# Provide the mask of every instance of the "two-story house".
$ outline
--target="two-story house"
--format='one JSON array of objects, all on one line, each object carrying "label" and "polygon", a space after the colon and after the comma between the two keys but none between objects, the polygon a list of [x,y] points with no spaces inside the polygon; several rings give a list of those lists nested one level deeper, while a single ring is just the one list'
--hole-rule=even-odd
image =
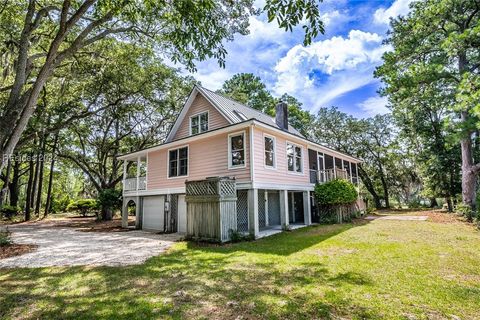
[{"label": "two-story house", "polygon": [[[271,233],[271,230],[281,230],[282,225],[298,226],[312,224],[318,216],[312,199],[315,183],[321,183],[336,178],[349,179],[354,185],[358,183],[357,165],[361,160],[308,140],[288,123],[288,108],[283,102],[277,105],[275,118],[204,88],[195,86],[163,144],[121,156],[124,161],[123,202],[123,226],[127,225],[128,206],[134,204],[136,208],[136,226],[145,230],[179,232],[186,232],[185,181],[217,176],[227,176],[236,178],[237,196],[237,217],[238,231],[251,233],[256,237]],[[134,162],[128,171],[127,162]]]}]

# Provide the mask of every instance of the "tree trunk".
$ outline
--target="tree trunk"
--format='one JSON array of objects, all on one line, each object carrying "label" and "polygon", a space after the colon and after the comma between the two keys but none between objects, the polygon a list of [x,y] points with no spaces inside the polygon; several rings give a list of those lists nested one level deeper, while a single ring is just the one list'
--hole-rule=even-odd
[{"label": "tree trunk", "polygon": [[438,203],[436,198],[435,197],[431,197],[433,198],[430,198],[430,208],[434,208],[434,207],[438,206]]},{"label": "tree trunk", "polygon": [[[461,141],[462,168],[462,199],[464,204],[469,206],[473,212],[476,210],[476,189],[477,173],[473,170],[473,165],[472,146],[471,139],[468,135],[468,137],[464,137]],[[467,118],[466,112],[462,112],[462,121],[466,121],[466,116]]]},{"label": "tree trunk", "polygon": [[446,200],[447,204],[448,212],[451,212],[449,213],[453,212],[453,206],[451,197],[447,197]]},{"label": "tree trunk", "polygon": [[[464,132],[461,140],[462,172],[462,199],[464,204],[469,206],[472,212],[476,210],[476,187],[477,173],[473,168],[473,161],[471,131],[467,128],[466,132]],[[467,66],[468,64],[466,52],[460,51],[458,55],[458,70],[461,77],[467,70]],[[461,111],[461,123],[467,126],[470,119],[469,109]]]},{"label": "tree trunk", "polygon": [[8,161],[5,177],[4,183],[2,188],[0,191],[0,208],[6,200],[6,197],[9,189],[10,177],[11,168],[12,166],[10,158]]},{"label": "tree trunk", "polygon": [[35,212],[36,215],[39,216],[40,212],[42,196],[43,182],[44,165],[45,161],[45,152],[47,136],[44,134],[42,134],[42,139],[40,157],[39,162],[40,160],[38,179],[38,189],[36,201]]},{"label": "tree trunk", "polygon": [[101,210],[102,212],[102,220],[104,221],[108,221],[112,220],[113,216],[113,213],[111,208],[103,208],[103,206]]},{"label": "tree trunk", "polygon": [[18,161],[14,161],[13,168],[13,174],[11,182],[9,186],[10,200],[10,205],[13,206],[18,206],[19,195],[20,191],[20,162]]},{"label": "tree trunk", "polygon": [[367,190],[371,194],[374,201],[375,207],[376,209],[380,209],[382,208],[381,204],[381,200],[374,187],[373,183],[368,175],[359,164],[358,168],[358,172],[361,179]]},{"label": "tree trunk", "polygon": [[40,158],[40,148],[38,148],[36,153],[34,171],[34,175],[32,187],[31,191],[30,206],[31,208],[35,208],[36,197],[37,193],[37,184],[39,176]]},{"label": "tree trunk", "polygon": [[47,196],[45,208],[44,216],[47,217],[50,210],[50,208],[52,201],[51,196],[52,198],[52,192],[53,180],[55,161],[55,155],[58,139],[58,132],[55,136],[52,148],[52,157],[50,167],[49,181],[48,182]]},{"label": "tree trunk", "polygon": [[27,186],[26,194],[25,211],[25,221],[29,221],[31,218],[31,203],[32,191],[34,175],[34,167],[35,165],[33,159],[33,152],[30,153],[29,168],[29,176]]},{"label": "tree trunk", "polygon": [[382,186],[384,199],[385,203],[385,208],[390,208],[389,198],[389,194],[388,187],[386,180],[383,173],[383,169],[381,169],[380,178]]}]

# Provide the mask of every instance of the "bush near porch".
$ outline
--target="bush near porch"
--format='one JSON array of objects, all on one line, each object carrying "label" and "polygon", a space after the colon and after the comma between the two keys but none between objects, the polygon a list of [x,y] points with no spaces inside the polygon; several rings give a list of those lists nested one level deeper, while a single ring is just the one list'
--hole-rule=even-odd
[{"label": "bush near porch", "polygon": [[320,220],[321,223],[336,223],[349,222],[356,213],[356,207],[354,204],[358,197],[358,194],[353,184],[347,180],[341,179],[335,179],[325,183],[315,185],[315,196],[319,208]]},{"label": "bush near porch", "polygon": [[98,207],[97,201],[94,199],[78,199],[80,200],[73,201],[67,206],[66,210],[70,212],[75,211],[73,212],[77,212],[80,214],[84,217],[88,214],[92,212],[95,212]]}]

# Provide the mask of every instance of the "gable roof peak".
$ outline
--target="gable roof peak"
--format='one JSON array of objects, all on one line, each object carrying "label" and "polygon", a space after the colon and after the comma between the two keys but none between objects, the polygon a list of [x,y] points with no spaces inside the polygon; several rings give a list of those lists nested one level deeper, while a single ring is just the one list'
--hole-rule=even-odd
[{"label": "gable roof peak", "polygon": [[[221,113],[225,114],[227,119],[228,119],[233,123],[238,123],[246,120],[247,119],[256,119],[270,125],[279,128],[274,118],[266,114],[261,111],[236,101],[231,98],[203,87],[196,85],[200,93],[216,107]],[[304,137],[301,133],[289,124],[288,127],[288,132]]]}]

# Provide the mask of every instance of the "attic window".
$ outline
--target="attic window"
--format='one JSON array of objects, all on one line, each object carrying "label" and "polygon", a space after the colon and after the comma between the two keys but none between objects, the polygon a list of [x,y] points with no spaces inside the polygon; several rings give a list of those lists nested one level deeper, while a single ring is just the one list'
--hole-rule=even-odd
[{"label": "attic window", "polygon": [[190,119],[190,135],[193,135],[201,133],[208,131],[208,112],[204,112],[191,116]]}]

